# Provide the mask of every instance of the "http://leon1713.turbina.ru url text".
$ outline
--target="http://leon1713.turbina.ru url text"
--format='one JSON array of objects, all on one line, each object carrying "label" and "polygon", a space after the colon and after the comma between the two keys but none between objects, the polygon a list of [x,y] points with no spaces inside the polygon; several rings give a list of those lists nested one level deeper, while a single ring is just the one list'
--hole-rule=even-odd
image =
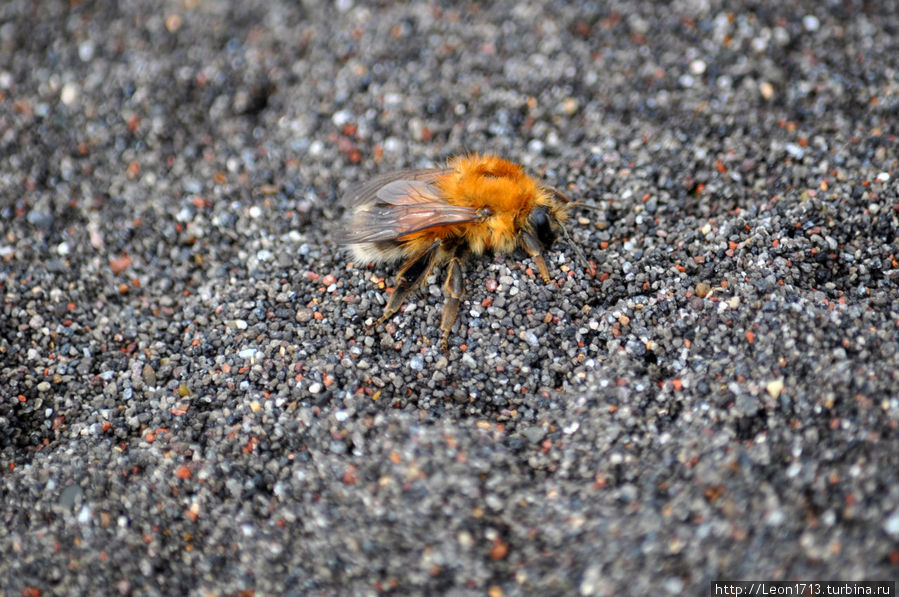
[{"label": "http://leon1713.turbina.ru url text", "polygon": [[896,597],[896,587],[894,581],[712,581],[710,589],[710,597],[785,596],[805,597],[830,596],[853,596]]}]

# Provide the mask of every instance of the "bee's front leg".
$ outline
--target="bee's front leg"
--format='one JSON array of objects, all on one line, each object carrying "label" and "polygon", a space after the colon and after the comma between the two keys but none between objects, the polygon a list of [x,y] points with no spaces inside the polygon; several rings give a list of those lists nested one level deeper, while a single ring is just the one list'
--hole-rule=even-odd
[{"label": "bee's front leg", "polygon": [[548,283],[550,280],[550,274],[541,250],[541,245],[537,238],[527,231],[522,230],[519,234],[519,244],[525,251],[534,260],[538,267],[539,272],[543,280]]},{"label": "bee's front leg", "polygon": [[453,250],[453,254],[448,264],[446,279],[443,287],[445,302],[441,319],[442,341],[441,345],[444,352],[448,352],[448,339],[452,328],[458,317],[459,310],[464,292],[464,271],[463,264],[468,254],[468,247],[464,245],[459,245]]}]

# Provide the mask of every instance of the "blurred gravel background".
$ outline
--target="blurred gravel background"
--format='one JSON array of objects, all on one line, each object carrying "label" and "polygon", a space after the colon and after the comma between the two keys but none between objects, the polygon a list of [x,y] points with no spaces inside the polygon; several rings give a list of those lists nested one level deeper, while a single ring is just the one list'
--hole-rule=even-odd
[{"label": "blurred gravel background", "polygon": [[[899,74],[899,19],[895,2],[487,2],[479,3],[136,1],[12,1],[0,8],[0,595],[248,595],[310,594],[593,595],[706,594],[711,579],[887,579],[899,577],[899,242],[899,167],[896,150]],[[598,270],[592,277],[563,242],[550,255],[555,284],[543,285],[524,256],[482,258],[468,267],[468,292],[449,357],[439,351],[440,278],[381,330],[364,329],[381,311],[394,269],[350,263],[332,240],[342,214],[335,201],[346,188],[382,171],[432,165],[465,151],[497,152],[601,210],[581,213],[572,234]]]}]

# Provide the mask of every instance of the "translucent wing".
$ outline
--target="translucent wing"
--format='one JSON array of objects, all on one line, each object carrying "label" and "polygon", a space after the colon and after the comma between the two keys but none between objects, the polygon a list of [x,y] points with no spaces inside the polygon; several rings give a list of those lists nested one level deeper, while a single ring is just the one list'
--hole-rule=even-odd
[{"label": "translucent wing", "polygon": [[393,173],[376,179],[379,185],[373,185],[374,180],[360,187],[359,195],[348,196],[352,206],[347,227],[340,241],[351,244],[395,240],[407,235],[432,227],[477,221],[482,218],[475,208],[450,204],[441,195],[438,188],[430,183],[448,171],[414,171],[420,179],[395,178]]},{"label": "translucent wing", "polygon": [[379,175],[363,184],[353,188],[342,197],[341,202],[345,207],[350,208],[369,202],[375,199],[378,191],[387,184],[399,180],[419,181],[428,184],[433,183],[441,177],[452,172],[451,168],[432,168],[430,169],[418,169],[400,170]]}]

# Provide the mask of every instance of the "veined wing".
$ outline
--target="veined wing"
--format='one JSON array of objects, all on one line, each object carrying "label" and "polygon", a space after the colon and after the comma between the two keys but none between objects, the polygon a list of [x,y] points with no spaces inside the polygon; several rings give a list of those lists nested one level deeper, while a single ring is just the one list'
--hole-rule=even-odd
[{"label": "veined wing", "polygon": [[340,240],[345,243],[361,243],[394,240],[431,227],[472,222],[482,219],[479,211],[474,208],[450,204],[440,194],[438,189],[433,185],[419,180],[395,179],[373,191],[373,196],[365,202],[359,203],[352,211],[347,227]]},{"label": "veined wing", "polygon": [[400,180],[416,181],[431,184],[443,176],[454,171],[450,168],[430,168],[428,169],[415,169],[401,170],[382,174],[366,182],[351,189],[341,198],[340,203],[349,209],[375,200],[379,190],[389,183]]}]

